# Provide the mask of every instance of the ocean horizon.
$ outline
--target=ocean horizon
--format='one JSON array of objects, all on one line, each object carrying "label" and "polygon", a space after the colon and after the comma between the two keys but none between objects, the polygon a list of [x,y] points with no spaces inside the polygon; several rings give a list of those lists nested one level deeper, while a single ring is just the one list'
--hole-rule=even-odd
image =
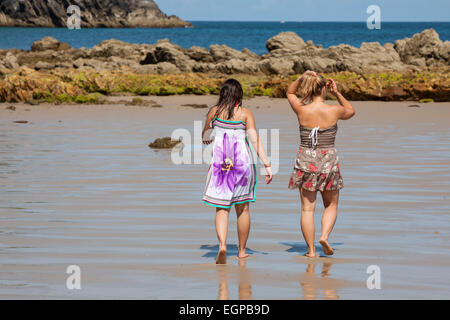
[{"label": "ocean horizon", "polygon": [[292,31],[296,33],[306,41],[311,40],[317,45],[321,45],[325,48],[343,43],[358,47],[364,42],[378,42],[382,44],[409,37],[426,29],[434,28],[439,34],[442,41],[450,40],[450,22],[383,22],[380,30],[368,30],[365,21],[355,22],[315,22],[309,21],[299,22],[287,21],[283,22],[277,21],[188,21],[193,24],[193,28],[158,29],[150,28],[86,28],[78,30],[71,30],[64,28],[40,28],[0,27],[0,49],[8,49],[15,48],[25,50],[29,50],[33,42],[47,36],[51,36],[57,39],[68,43],[75,48],[85,47],[90,48],[107,39],[116,39],[136,44],[153,43],[161,39],[168,38],[171,42],[188,49],[193,46],[208,47],[214,44],[224,44],[238,50],[246,48],[258,54],[267,53],[266,40],[282,32]]}]

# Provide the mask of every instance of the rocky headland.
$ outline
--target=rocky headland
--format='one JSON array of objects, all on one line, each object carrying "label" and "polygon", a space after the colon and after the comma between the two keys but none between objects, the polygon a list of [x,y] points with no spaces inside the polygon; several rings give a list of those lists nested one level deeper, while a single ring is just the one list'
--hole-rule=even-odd
[{"label": "rocky headland", "polygon": [[132,44],[113,39],[104,41],[90,49],[83,48],[77,49],[50,37],[46,37],[34,43],[29,51],[14,49],[0,50],[0,101],[58,100],[80,102],[102,95],[125,93],[145,95],[196,94],[215,94],[225,78],[232,76],[237,78],[243,83],[246,96],[259,95],[283,97],[289,81],[306,70],[311,69],[336,79],[342,91],[352,100],[409,100],[432,99],[436,101],[450,101],[450,41],[440,41],[438,33],[431,28],[411,37],[382,45],[376,42],[362,44],[360,48],[344,44],[325,48],[310,41],[305,41],[293,32],[280,33],[266,42],[268,53],[259,56],[247,49],[239,51],[224,45],[213,45],[209,48],[195,47],[185,49],[164,39],[152,44]]},{"label": "rocky headland", "polygon": [[70,5],[77,5],[80,9],[81,27],[86,28],[109,27],[113,28],[140,27],[152,27],[171,28],[192,26],[190,22],[186,22],[175,16],[168,16],[162,12],[153,0],[80,0],[73,2],[66,0],[58,1],[36,0],[2,0],[0,3],[0,26],[29,27],[66,27],[68,18],[67,9]]}]

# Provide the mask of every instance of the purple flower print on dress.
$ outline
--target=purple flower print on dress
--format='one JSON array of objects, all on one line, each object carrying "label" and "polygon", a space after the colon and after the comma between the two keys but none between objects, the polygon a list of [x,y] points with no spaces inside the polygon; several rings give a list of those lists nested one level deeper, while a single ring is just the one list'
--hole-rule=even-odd
[{"label": "purple flower print on dress", "polygon": [[230,139],[226,132],[223,136],[222,145],[219,143],[215,146],[213,160],[213,174],[216,178],[215,183],[216,190],[225,191],[227,187],[232,193],[237,185],[244,186],[248,185],[249,164],[245,153],[243,152],[242,147],[235,138]]}]

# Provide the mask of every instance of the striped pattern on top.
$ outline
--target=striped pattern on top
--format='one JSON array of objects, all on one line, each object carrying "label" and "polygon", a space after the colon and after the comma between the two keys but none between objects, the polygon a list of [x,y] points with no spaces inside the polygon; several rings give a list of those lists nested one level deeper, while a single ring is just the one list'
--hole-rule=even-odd
[{"label": "striped pattern on top", "polygon": [[337,133],[338,127],[336,123],[335,125],[327,128],[317,130],[317,143],[314,147],[312,141],[310,137],[311,132],[315,129],[311,128],[305,127],[300,124],[300,136],[301,142],[300,146],[306,148],[334,148],[335,144],[335,138]]},{"label": "striped pattern on top", "polygon": [[246,128],[246,123],[243,121],[235,121],[225,120],[217,118],[214,118],[212,122],[212,127],[217,127],[225,129],[241,129],[245,130]]}]

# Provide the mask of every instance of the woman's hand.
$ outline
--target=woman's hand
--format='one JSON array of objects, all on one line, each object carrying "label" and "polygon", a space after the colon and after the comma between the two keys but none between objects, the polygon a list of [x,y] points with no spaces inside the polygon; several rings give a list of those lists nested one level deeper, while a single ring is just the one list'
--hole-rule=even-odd
[{"label": "woman's hand", "polygon": [[330,91],[333,95],[337,95],[339,92],[336,84],[334,80],[330,78],[326,80],[328,81],[327,82],[326,86]]},{"label": "woman's hand", "polygon": [[270,183],[272,180],[273,176],[272,171],[270,165],[269,166],[265,166],[266,176],[265,175],[266,180],[266,184],[270,184]]},{"label": "woman's hand", "polygon": [[211,144],[214,140],[212,136],[213,129],[209,128],[205,128],[202,134],[202,143],[206,145],[207,145]]},{"label": "woman's hand", "polygon": [[203,138],[202,140],[203,144],[207,145],[211,144],[214,140],[210,135],[208,138],[204,137]]}]

